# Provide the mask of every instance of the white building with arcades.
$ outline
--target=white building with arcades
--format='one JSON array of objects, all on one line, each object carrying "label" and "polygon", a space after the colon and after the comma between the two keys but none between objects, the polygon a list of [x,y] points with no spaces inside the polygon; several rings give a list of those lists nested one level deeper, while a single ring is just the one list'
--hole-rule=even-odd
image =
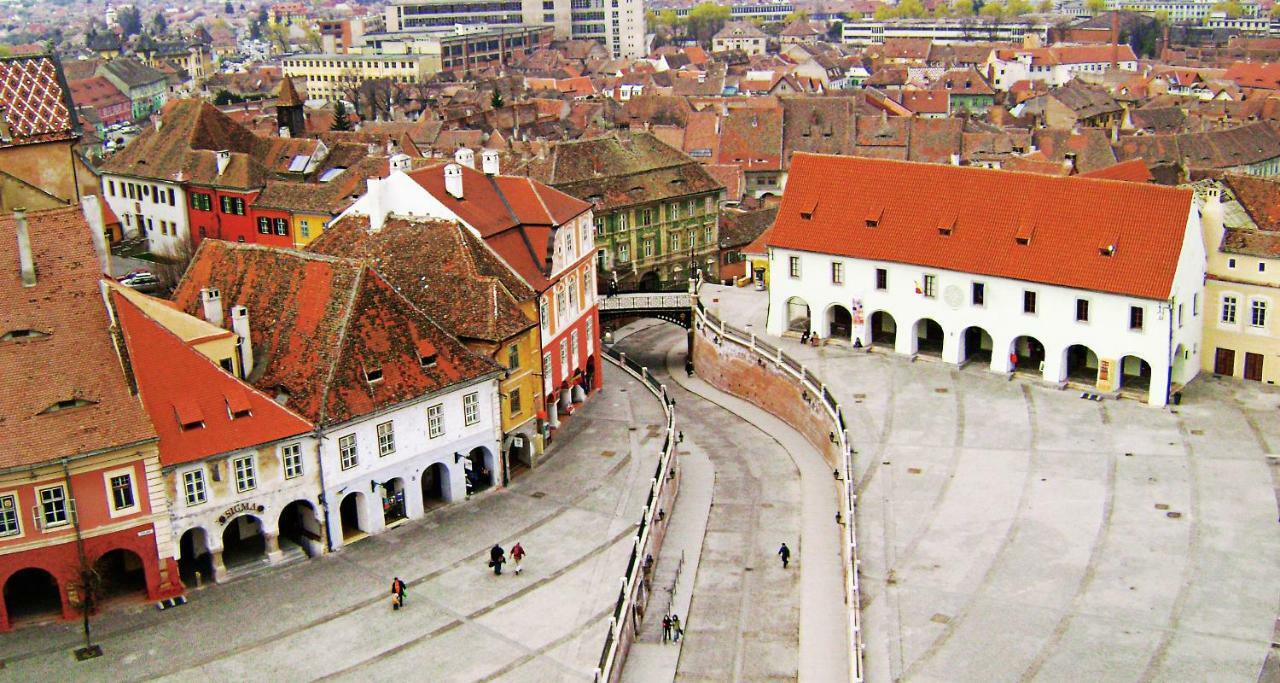
[{"label": "white building with arcades", "polygon": [[877,347],[903,355],[933,357],[951,364],[983,363],[993,372],[1028,374],[1055,385],[1072,384],[1100,394],[1125,393],[1158,405],[1196,376],[1200,365],[1205,259],[1198,207],[1189,190],[1118,181],[1055,177],[973,168],[797,153],[775,225],[768,238],[770,277],[768,332],[778,335],[811,333],[828,342]]}]

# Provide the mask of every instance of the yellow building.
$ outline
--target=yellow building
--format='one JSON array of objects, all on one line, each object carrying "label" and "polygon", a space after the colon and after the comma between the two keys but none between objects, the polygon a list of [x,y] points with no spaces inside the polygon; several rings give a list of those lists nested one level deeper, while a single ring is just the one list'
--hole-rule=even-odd
[{"label": "yellow building", "polygon": [[109,287],[123,295],[159,324],[186,342],[193,348],[238,377],[244,377],[246,373],[241,360],[240,349],[240,337],[231,330],[222,328],[181,311],[172,302],[143,294],[131,288],[109,282]]},{"label": "yellow building", "polygon": [[1196,192],[1203,203],[1202,223],[1208,260],[1207,266],[1202,364],[1203,369],[1218,374],[1274,384],[1280,378],[1280,338],[1274,318],[1280,297],[1280,221],[1276,217],[1280,202],[1280,182],[1242,175],[1230,175],[1221,180],[1207,180],[1196,183]]},{"label": "yellow building", "polygon": [[283,60],[283,72],[286,77],[306,79],[307,98],[335,101],[344,97],[348,90],[367,80],[376,79],[389,79],[398,83],[416,83],[440,70],[441,59],[439,54],[368,55],[363,54],[312,54],[289,56]]}]

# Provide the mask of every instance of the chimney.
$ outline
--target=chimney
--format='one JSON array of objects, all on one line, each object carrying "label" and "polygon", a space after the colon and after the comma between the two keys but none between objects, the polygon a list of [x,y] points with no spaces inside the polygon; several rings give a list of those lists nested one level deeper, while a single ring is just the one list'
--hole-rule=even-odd
[{"label": "chimney", "polygon": [[391,173],[400,172],[408,172],[411,168],[412,160],[408,155],[401,153],[390,156],[389,163]]},{"label": "chimney", "polygon": [[482,165],[483,171],[486,175],[495,176],[500,174],[500,156],[498,150],[487,149],[482,152]]},{"label": "chimney", "polygon": [[100,271],[105,274],[110,272],[108,241],[105,232],[106,228],[101,208],[100,199],[97,195],[86,194],[81,197],[81,205],[82,211],[90,228],[91,234],[96,255],[98,259]]},{"label": "chimney", "polygon": [[475,167],[475,156],[473,151],[466,147],[460,147],[455,153],[455,161],[459,164],[474,169]]},{"label": "chimney", "polygon": [[959,166],[961,162],[961,155],[957,153],[951,153],[950,156],[950,164],[954,166]]},{"label": "chimney", "polygon": [[34,260],[29,232],[29,228],[25,208],[15,208],[13,213],[16,229],[22,282],[24,287],[32,287],[36,285],[36,276]]},{"label": "chimney", "polygon": [[280,127],[278,130],[278,137],[283,138],[291,138],[291,133],[289,127]]},{"label": "chimney", "polygon": [[1111,18],[1111,32],[1112,44],[1111,63],[1110,67],[1113,71],[1117,69],[1118,64],[1120,32],[1119,25],[1119,15],[1118,11],[1113,11]]},{"label": "chimney", "polygon": [[208,287],[201,289],[200,293],[204,319],[211,324],[221,328],[224,323],[220,292],[217,288]]},{"label": "chimney", "polygon": [[152,117],[152,121],[154,125],[156,132],[160,132],[162,128],[162,117],[158,114],[154,114]]},{"label": "chimney", "polygon": [[217,175],[220,176],[224,173],[229,164],[231,158],[229,150],[219,150],[215,152],[216,156]]},{"label": "chimney", "polygon": [[1077,154],[1073,152],[1068,152],[1064,154],[1064,163],[1068,165],[1070,175],[1075,175],[1077,170],[1076,165]]},{"label": "chimney", "polygon": [[232,319],[232,329],[238,338],[236,344],[240,358],[241,378],[247,378],[253,370],[254,360],[250,332],[250,323],[247,308],[239,305],[233,305],[230,310]]},{"label": "chimney", "polygon": [[446,192],[453,197],[459,199],[463,199],[463,181],[461,165],[456,164],[446,164],[443,169]]}]

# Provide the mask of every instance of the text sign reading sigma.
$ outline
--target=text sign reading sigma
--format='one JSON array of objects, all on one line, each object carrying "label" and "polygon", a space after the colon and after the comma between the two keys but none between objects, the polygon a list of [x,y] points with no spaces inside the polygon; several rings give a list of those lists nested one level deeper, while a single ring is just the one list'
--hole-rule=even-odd
[{"label": "text sign reading sigma", "polygon": [[229,519],[241,513],[250,512],[262,513],[266,508],[262,505],[257,505],[247,502],[239,502],[226,509],[218,519],[219,524],[223,524]]}]

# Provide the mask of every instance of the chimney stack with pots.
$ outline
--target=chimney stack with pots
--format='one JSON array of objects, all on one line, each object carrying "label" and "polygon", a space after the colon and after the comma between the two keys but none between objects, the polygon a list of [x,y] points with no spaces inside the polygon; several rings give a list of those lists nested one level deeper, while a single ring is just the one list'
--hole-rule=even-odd
[{"label": "chimney stack with pots", "polygon": [[13,215],[15,220],[22,283],[24,287],[33,287],[37,284],[34,260],[29,231],[29,227],[25,208],[15,208]]},{"label": "chimney stack with pots", "polygon": [[463,199],[463,181],[461,165],[456,164],[446,164],[443,171],[446,192],[453,197],[457,199]]},{"label": "chimney stack with pots", "polygon": [[231,306],[232,329],[238,338],[236,343],[239,354],[242,378],[248,378],[253,369],[254,359],[251,342],[249,318],[247,308],[239,305]]},{"label": "chimney stack with pots", "polygon": [[475,167],[475,155],[473,151],[466,147],[460,147],[455,153],[455,161],[459,164],[474,169]]},{"label": "chimney stack with pots", "polygon": [[210,287],[206,288],[202,288],[200,292],[203,316],[206,321],[213,325],[222,328],[224,322],[220,291],[215,288]]},{"label": "chimney stack with pots", "polygon": [[498,150],[487,149],[482,151],[482,164],[483,172],[487,175],[494,176],[499,175],[500,169],[500,156]]}]

